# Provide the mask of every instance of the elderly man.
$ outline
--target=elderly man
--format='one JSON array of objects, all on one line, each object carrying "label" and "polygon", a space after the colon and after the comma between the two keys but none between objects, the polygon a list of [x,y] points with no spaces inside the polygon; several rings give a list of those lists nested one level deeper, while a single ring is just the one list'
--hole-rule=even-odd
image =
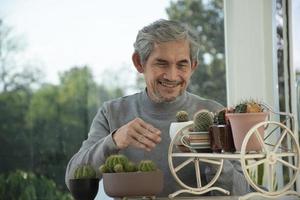
[{"label": "elderly man", "polygon": [[[105,162],[105,160],[109,155],[119,153],[126,155],[129,159],[137,162],[143,159],[152,159],[164,173],[164,189],[160,196],[165,196],[179,189],[178,185],[175,181],[170,172],[168,165],[168,155],[167,155],[170,138],[168,134],[170,123],[175,120],[176,112],[180,110],[185,110],[191,115],[201,109],[206,109],[214,112],[221,109],[221,105],[213,101],[202,98],[186,91],[191,76],[197,67],[197,63],[198,45],[195,36],[188,27],[176,21],[164,20],[159,20],[139,30],[134,46],[134,52],[132,56],[133,63],[138,72],[143,74],[146,84],[146,88],[142,92],[105,102],[96,115],[92,123],[88,137],[83,143],[81,148],[72,158],[67,166],[66,175],[66,182],[67,186],[76,166],[80,164],[88,163],[97,168]],[[216,184],[228,190],[234,195],[244,194],[249,190],[249,186],[245,180],[239,166],[225,160],[221,177],[220,177]],[[182,176],[189,182],[195,182],[195,177],[194,173],[188,171]],[[205,171],[208,178],[211,177],[214,172],[213,168],[208,167]]]}]

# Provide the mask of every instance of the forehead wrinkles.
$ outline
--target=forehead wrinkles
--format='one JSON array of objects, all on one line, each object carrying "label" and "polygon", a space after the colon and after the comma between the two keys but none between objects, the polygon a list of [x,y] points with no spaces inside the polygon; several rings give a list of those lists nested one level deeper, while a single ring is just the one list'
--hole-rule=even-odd
[{"label": "forehead wrinkles", "polygon": [[177,41],[168,42],[160,43],[155,43],[153,49],[153,50],[150,56],[155,60],[159,59],[168,61],[177,62],[184,60],[186,60],[190,61],[189,50],[189,46],[187,41],[185,40],[181,40]]}]

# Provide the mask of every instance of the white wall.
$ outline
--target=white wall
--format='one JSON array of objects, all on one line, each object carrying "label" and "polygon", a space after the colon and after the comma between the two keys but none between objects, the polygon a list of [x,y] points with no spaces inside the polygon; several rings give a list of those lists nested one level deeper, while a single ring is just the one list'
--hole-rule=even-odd
[{"label": "white wall", "polygon": [[277,73],[276,68],[277,61],[276,54],[274,33],[275,29],[274,22],[274,6],[272,0],[224,0],[225,6],[224,10],[225,16],[225,32],[226,54],[227,89],[228,105],[233,105],[243,99],[252,98],[263,101],[278,109]]}]

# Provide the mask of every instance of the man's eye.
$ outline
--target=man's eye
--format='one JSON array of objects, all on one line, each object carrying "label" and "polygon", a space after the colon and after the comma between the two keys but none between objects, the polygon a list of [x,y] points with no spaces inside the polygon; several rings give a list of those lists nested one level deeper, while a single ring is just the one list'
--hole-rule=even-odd
[{"label": "man's eye", "polygon": [[165,63],[157,63],[156,65],[160,67],[166,67],[168,65]]},{"label": "man's eye", "polygon": [[186,64],[180,64],[176,67],[178,67],[178,69],[182,69],[182,70],[186,69],[188,65]]}]

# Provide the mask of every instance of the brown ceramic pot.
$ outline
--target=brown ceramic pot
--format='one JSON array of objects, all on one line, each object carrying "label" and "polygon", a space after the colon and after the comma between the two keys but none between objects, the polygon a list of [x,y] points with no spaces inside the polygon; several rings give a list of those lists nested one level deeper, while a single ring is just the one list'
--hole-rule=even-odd
[{"label": "brown ceramic pot", "polygon": [[221,138],[223,133],[224,133],[224,129],[222,125],[213,125],[209,127],[210,144],[212,151],[215,152],[220,153],[222,150]]},{"label": "brown ceramic pot", "polygon": [[234,142],[233,138],[232,131],[230,123],[228,124],[226,124],[225,127],[223,138],[221,137],[222,148],[224,152],[235,152],[236,148],[235,150]]},{"label": "brown ceramic pot", "polygon": [[[266,112],[261,112],[257,113],[227,113],[226,116],[229,120],[231,125],[232,131],[235,147],[237,151],[240,151],[244,139],[246,135],[251,128],[257,124],[266,120],[268,113]],[[260,151],[262,147],[261,146],[254,133],[250,138],[247,144],[246,152],[247,151]],[[260,127],[258,131],[262,138],[264,137],[264,131],[263,127]]]},{"label": "brown ceramic pot", "polygon": [[98,191],[99,179],[95,178],[91,179],[70,179],[70,191],[75,200],[93,200],[96,196]]},{"label": "brown ceramic pot", "polygon": [[163,174],[161,170],[157,170],[152,172],[135,172],[113,173],[104,173],[103,176],[104,191],[108,196],[116,198],[129,197],[150,197],[158,195],[162,191],[163,187]]},{"label": "brown ceramic pot", "polygon": [[210,126],[209,131],[210,141],[210,145],[213,152],[217,152],[219,153],[223,151],[226,152],[234,152],[235,150],[232,134],[230,125],[228,124],[226,125],[214,125]]}]

